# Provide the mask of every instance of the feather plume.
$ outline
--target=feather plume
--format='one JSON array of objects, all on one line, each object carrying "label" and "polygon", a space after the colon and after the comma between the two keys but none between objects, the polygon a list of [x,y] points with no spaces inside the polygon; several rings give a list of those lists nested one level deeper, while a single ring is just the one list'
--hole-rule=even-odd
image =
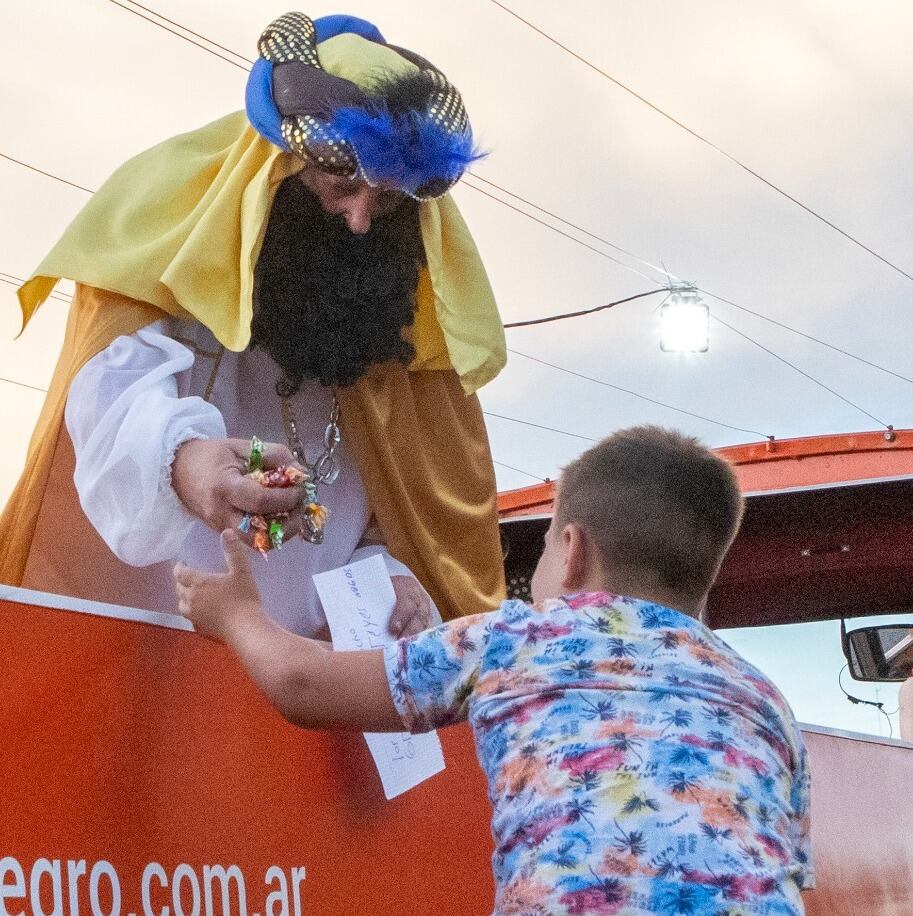
[{"label": "feather plume", "polygon": [[471,163],[483,155],[475,146],[470,129],[462,133],[450,133],[427,116],[414,111],[396,115],[384,106],[371,111],[360,108],[342,108],[334,114],[332,124],[354,149],[363,172],[371,182],[388,182],[412,192],[435,179],[443,179],[448,183],[457,180]]}]

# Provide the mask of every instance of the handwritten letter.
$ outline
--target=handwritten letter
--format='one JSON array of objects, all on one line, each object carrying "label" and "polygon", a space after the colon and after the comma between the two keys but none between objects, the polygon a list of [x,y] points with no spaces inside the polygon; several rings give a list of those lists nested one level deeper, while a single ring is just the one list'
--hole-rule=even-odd
[{"label": "handwritten letter", "polygon": [[[382,557],[374,556],[365,560],[317,575],[313,577],[330,629],[334,650],[358,650],[382,648],[395,640],[386,629],[395,603],[395,593]],[[364,733],[367,743],[378,770],[386,798],[390,800],[445,768],[442,749],[436,732],[414,735],[403,733]]]}]

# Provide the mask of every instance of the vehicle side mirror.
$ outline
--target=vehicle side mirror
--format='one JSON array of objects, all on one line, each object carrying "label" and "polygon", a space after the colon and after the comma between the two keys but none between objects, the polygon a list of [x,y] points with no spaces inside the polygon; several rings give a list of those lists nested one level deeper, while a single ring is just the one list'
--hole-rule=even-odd
[{"label": "vehicle side mirror", "polygon": [[861,628],[845,634],[844,641],[844,651],[852,678],[859,681],[889,682],[904,681],[913,674],[913,624],[901,625],[877,626]]}]

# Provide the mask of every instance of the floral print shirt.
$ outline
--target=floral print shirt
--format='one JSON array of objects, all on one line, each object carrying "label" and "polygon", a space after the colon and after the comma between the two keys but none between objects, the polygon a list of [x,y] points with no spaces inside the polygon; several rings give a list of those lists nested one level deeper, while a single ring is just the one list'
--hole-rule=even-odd
[{"label": "floral print shirt", "polygon": [[540,608],[509,600],[494,612],[456,620],[392,644],[385,657],[393,699],[407,728],[417,733],[469,719],[494,809],[496,914],[555,916],[562,914],[698,914],[702,916],[793,916],[804,912],[799,889],[813,885],[809,839],[809,779],[804,745],[788,704],[770,681],[700,622],[674,610],[632,598],[596,593],[545,601]]}]

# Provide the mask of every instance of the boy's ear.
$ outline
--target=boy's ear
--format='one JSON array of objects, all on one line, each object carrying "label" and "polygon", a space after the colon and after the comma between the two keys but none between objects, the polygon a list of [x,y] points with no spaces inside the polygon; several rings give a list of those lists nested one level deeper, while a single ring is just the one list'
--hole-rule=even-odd
[{"label": "boy's ear", "polygon": [[593,546],[587,533],[577,523],[569,522],[561,532],[563,560],[563,575],[562,588],[568,591],[573,591],[586,582],[590,571],[590,562]]}]

